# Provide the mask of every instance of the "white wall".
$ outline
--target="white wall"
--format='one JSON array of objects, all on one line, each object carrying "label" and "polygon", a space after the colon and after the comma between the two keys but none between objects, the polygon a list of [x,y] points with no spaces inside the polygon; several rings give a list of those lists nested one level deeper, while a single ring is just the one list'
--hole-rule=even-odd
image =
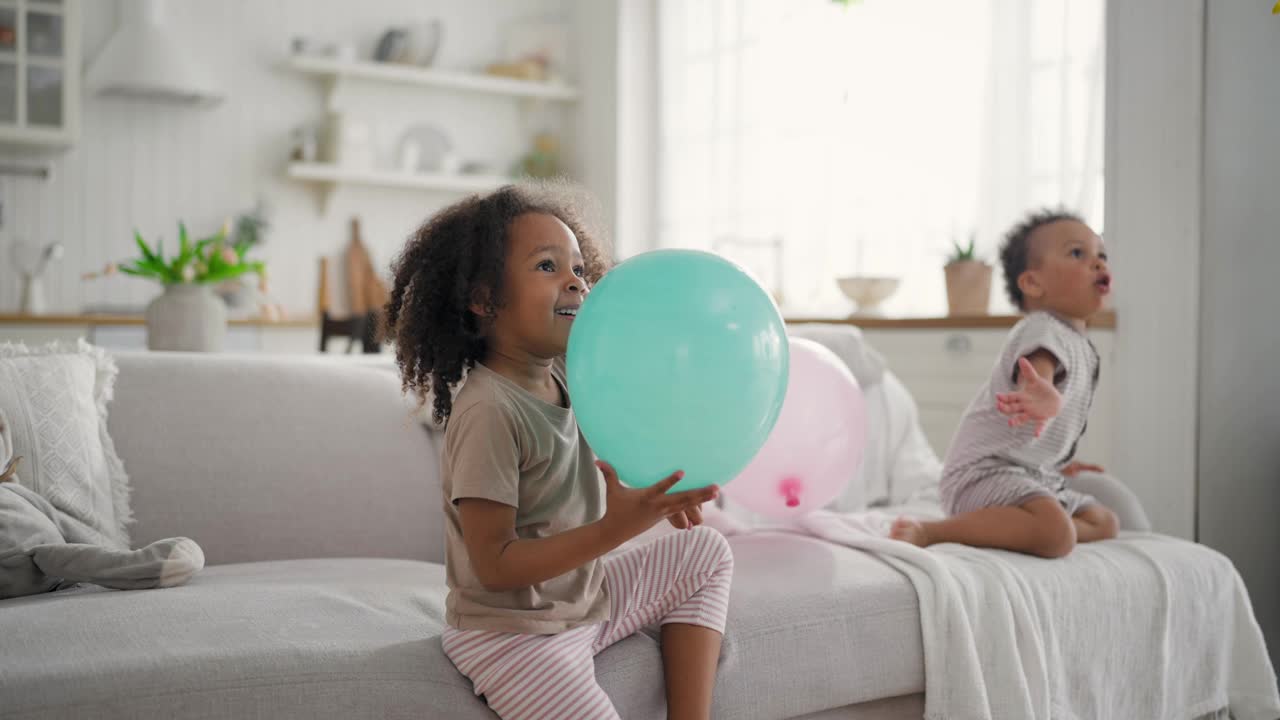
[{"label": "white wall", "polygon": [[1275,561],[1280,535],[1280,383],[1275,376],[1275,357],[1280,348],[1280,285],[1275,281],[1280,264],[1280,147],[1276,135],[1280,120],[1280,18],[1270,16],[1271,0],[1251,0],[1247,2],[1209,2],[1206,29],[1204,230],[1203,234],[1201,311],[1198,539],[1230,556],[1246,582],[1258,619],[1269,640],[1273,663],[1280,659],[1280,578]]},{"label": "white wall", "polygon": [[654,0],[627,0],[618,4],[617,91],[617,171],[616,240],[619,256],[639,253],[656,247],[657,206],[657,159],[656,155],[659,112],[656,29],[656,8]]},{"label": "white wall", "polygon": [[1114,379],[1115,474],[1139,495],[1157,530],[1185,538],[1194,537],[1196,472],[1197,401],[1196,394],[1199,331],[1203,42],[1204,0],[1114,0],[1107,4],[1106,236],[1116,277],[1117,328]]},{"label": "white wall", "polygon": [[578,84],[582,97],[574,117],[573,146],[570,160],[573,176],[590,189],[604,218],[616,218],[618,202],[617,132],[619,123],[617,100],[619,72],[617,60],[618,28],[618,0],[575,0],[572,5],[571,17],[576,47],[583,60],[579,67]]},{"label": "white wall", "polygon": [[[0,177],[3,225],[0,229],[0,311],[15,310],[18,294],[7,247],[14,237],[45,243],[61,239],[68,254],[47,280],[46,293],[52,310],[74,312],[101,303],[142,306],[159,290],[150,282],[121,278],[84,284],[79,274],[133,254],[132,231],[136,227],[148,238],[174,242],[179,218],[196,232],[213,232],[226,217],[249,208],[259,194],[275,205],[274,227],[263,255],[270,265],[274,294],[291,310],[307,314],[313,310],[318,256],[338,253],[347,241],[350,216],[361,215],[366,239],[378,264],[386,265],[409,232],[432,211],[457,197],[446,193],[352,188],[338,192],[327,216],[319,214],[319,193],[283,177],[292,127],[321,118],[323,103],[321,82],[280,67],[294,34],[328,41],[354,39],[366,57],[384,28],[407,21],[444,20],[444,41],[435,65],[452,68],[478,68],[500,54],[505,24],[516,19],[554,17],[574,24],[574,0],[217,0],[168,0],[166,14],[174,33],[216,71],[228,91],[225,103],[209,111],[85,97],[82,138],[71,150],[51,160],[55,178],[47,183]],[[381,142],[388,151],[404,127],[418,120],[444,128],[465,158],[486,160],[502,171],[527,148],[527,138],[545,125],[572,122],[579,109],[521,112],[517,103],[506,98],[426,90],[375,113]],[[84,1],[84,57],[91,62],[115,26],[119,0]],[[593,181],[607,176],[587,153],[573,159],[573,168]],[[597,134],[596,123],[612,121],[599,113],[577,120],[574,134]],[[378,90],[366,99],[371,110],[387,96]],[[589,52],[611,52],[606,38]],[[573,33],[596,36],[594,28],[578,26]],[[578,54],[583,66],[593,67],[592,57]]]}]

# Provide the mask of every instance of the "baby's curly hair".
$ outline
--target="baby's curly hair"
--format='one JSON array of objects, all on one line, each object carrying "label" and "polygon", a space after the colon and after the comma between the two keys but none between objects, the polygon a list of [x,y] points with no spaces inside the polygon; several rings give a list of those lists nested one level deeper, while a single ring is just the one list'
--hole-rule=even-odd
[{"label": "baby's curly hair", "polygon": [[528,213],[545,213],[557,217],[575,233],[583,256],[586,280],[592,285],[607,271],[607,253],[594,228],[592,204],[582,191],[565,181],[506,185],[486,195],[474,195],[436,213],[414,232],[392,264],[393,284],[384,315],[383,337],[393,340],[404,391],[414,393],[423,407],[433,394],[433,418],[437,424],[446,423],[452,409],[452,389],[486,352],[483,322],[470,308],[476,301],[486,302],[489,315],[504,303],[502,286],[509,229],[516,217]]},{"label": "baby's curly hair", "polygon": [[1000,249],[1000,257],[1005,281],[1006,291],[1012,303],[1021,310],[1025,310],[1023,293],[1018,286],[1018,278],[1027,269],[1030,259],[1030,239],[1035,230],[1045,225],[1064,220],[1069,220],[1084,223],[1079,215],[1062,208],[1054,209],[1045,208],[1031,213],[1012,227],[1008,232]]}]

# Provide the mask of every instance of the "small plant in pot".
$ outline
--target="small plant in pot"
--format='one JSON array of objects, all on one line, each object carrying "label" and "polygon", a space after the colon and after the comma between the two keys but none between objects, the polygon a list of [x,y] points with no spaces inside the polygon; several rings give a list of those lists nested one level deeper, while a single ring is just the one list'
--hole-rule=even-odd
[{"label": "small plant in pot", "polygon": [[976,256],[976,234],[971,233],[966,245],[956,240],[944,266],[949,316],[987,315],[989,305],[992,273],[992,266]]},{"label": "small plant in pot", "polygon": [[245,258],[251,244],[242,240],[232,244],[227,241],[226,227],[210,237],[192,242],[184,223],[179,223],[179,252],[170,258],[165,257],[161,241],[153,250],[136,230],[134,238],[141,255],[125,262],[108,265],[100,275],[120,273],[155,280],[162,284],[164,291],[148,305],[145,314],[148,331],[148,348],[152,350],[185,351],[221,351],[227,328],[227,306],[214,292],[212,287],[251,272],[261,277],[265,275],[265,263]]}]

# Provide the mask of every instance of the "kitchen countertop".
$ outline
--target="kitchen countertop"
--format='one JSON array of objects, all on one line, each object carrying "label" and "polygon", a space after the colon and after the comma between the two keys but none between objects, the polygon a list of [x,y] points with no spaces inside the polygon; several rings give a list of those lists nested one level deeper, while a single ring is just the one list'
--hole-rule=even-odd
[{"label": "kitchen countertop", "polygon": [[[784,319],[789,323],[825,323],[850,324],[869,329],[961,329],[1010,328],[1020,319],[1021,315],[983,315],[975,316],[907,317],[854,316],[839,317],[788,316]],[[142,315],[102,314],[36,314],[0,313],[0,324],[53,325],[142,325],[146,323]],[[229,324],[233,326],[299,328],[319,327],[318,319],[314,317],[291,317],[281,320],[268,320],[260,318],[230,319]],[[1114,329],[1116,325],[1116,312],[1107,310],[1097,314],[1088,325],[1096,329]]]},{"label": "kitchen countertop", "polygon": [[[786,323],[823,323],[850,324],[866,329],[962,329],[1009,328],[1016,324],[1023,316],[1017,315],[943,316],[939,317],[901,317],[855,316],[839,317],[785,316]],[[1116,315],[1114,311],[1105,310],[1095,315],[1089,322],[1089,327],[1095,329],[1114,329],[1116,325]]]},{"label": "kitchen countertop", "polygon": [[[38,314],[0,313],[0,325],[109,325],[113,326],[146,325],[143,315],[119,314],[80,314],[60,313]],[[261,318],[231,318],[228,325],[237,326],[272,328],[319,328],[318,318],[301,316],[275,320],[269,320]]]}]

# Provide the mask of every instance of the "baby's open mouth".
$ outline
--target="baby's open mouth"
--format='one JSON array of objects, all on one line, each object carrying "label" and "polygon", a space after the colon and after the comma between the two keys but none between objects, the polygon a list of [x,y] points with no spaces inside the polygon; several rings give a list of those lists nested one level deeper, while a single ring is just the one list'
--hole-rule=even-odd
[{"label": "baby's open mouth", "polygon": [[1103,294],[1109,293],[1111,288],[1111,279],[1110,275],[1101,275],[1095,283],[1095,287]]}]

